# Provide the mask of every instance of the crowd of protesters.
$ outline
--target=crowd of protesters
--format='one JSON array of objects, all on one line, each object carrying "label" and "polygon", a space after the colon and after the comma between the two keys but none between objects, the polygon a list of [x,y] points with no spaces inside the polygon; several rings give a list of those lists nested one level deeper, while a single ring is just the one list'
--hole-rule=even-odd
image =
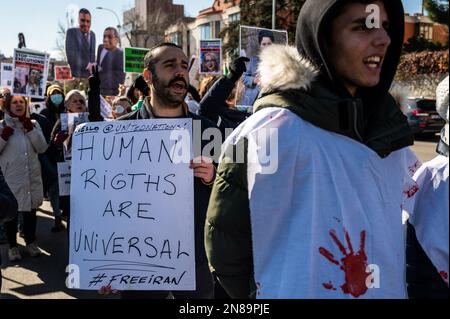
[{"label": "crowd of protesters", "polygon": [[[65,160],[65,147],[71,143],[71,132],[62,128],[62,113],[89,113],[89,121],[142,120],[169,118],[189,118],[200,122],[202,131],[211,128],[234,131],[224,143],[220,164],[196,154],[200,161],[191,163],[194,175],[196,290],[189,292],[122,292],[122,298],[164,299],[170,296],[177,298],[408,298],[448,298],[448,188],[448,80],[438,89],[440,113],[447,121],[438,149],[439,157],[421,167],[410,147],[415,139],[405,117],[389,92],[399,61],[403,42],[404,14],[401,0],[313,0],[307,0],[301,11],[297,29],[297,47],[272,45],[273,36],[268,32],[259,34],[260,54],[254,58],[239,57],[230,63],[228,75],[204,77],[197,89],[189,81],[189,59],[180,47],[169,42],[152,47],[144,60],[145,68],[129,88],[124,84],[123,53],[118,46],[119,37],[116,28],[107,28],[95,59],[95,34],[90,30],[91,14],[86,8],[79,11],[80,27],[68,30],[66,43],[68,61],[75,77],[86,84],[87,92],[76,90],[66,91],[57,83],[48,83],[45,96],[45,109],[38,114],[30,114],[29,98],[13,95],[4,87],[0,92],[0,224],[7,240],[9,262],[18,262],[23,258],[17,244],[18,216],[22,217],[22,224],[27,253],[34,258],[40,255],[36,225],[36,212],[46,196],[51,204],[55,221],[51,231],[58,232],[70,226],[70,196],[59,196],[57,165]],[[253,137],[266,128],[277,128],[277,170],[265,174],[260,150],[270,143],[269,137]],[[375,289],[366,288],[368,257],[384,270],[382,286]],[[252,89],[253,114],[235,108],[239,83]],[[366,5],[373,2],[381,8],[382,28],[370,29],[365,27]],[[240,147],[257,162],[238,163],[227,156]],[[408,245],[404,243],[404,226],[401,207],[412,216],[408,225]],[[111,113],[106,118],[101,111],[102,99],[110,105]],[[113,287],[104,287],[100,293],[109,294]],[[202,148],[210,141],[201,140]]]}]

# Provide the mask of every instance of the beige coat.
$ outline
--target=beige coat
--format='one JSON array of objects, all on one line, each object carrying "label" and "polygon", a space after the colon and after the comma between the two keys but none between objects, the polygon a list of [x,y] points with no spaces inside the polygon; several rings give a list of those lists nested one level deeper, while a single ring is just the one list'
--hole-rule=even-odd
[{"label": "beige coat", "polygon": [[21,122],[17,118],[13,118],[5,113],[5,119],[0,122],[0,135],[3,130],[5,124],[15,130],[13,134],[7,142],[0,137],[0,165],[6,181],[17,200],[20,212],[28,212],[39,207],[42,203],[43,199],[43,187],[40,163],[37,155],[46,152],[48,145],[39,125],[36,121],[32,120],[34,127],[32,131],[26,133]]}]

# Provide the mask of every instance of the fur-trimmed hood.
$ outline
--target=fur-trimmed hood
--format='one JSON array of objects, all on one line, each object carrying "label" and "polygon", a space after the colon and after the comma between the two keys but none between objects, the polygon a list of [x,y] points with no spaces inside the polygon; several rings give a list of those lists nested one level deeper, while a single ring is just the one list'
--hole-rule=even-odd
[{"label": "fur-trimmed hood", "polygon": [[306,58],[300,55],[296,47],[281,45],[273,45],[261,51],[260,60],[258,70],[260,77],[261,94],[265,94],[277,91],[285,91],[293,89],[307,89],[310,85],[312,81],[319,73],[316,67]]}]

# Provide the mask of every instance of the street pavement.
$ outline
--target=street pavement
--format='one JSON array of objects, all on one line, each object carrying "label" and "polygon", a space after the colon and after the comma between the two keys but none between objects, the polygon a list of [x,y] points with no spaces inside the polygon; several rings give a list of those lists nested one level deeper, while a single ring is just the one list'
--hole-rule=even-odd
[{"label": "street pavement", "polygon": [[[2,256],[3,263],[1,267],[3,275],[3,285],[0,297],[2,299],[81,299],[118,298],[119,296],[114,296],[104,297],[94,292],[86,292],[70,290],[66,288],[65,283],[66,274],[65,269],[68,262],[68,245],[67,230],[55,234],[50,231],[53,224],[53,217],[51,208],[48,202],[45,202],[38,212],[38,223],[37,230],[39,246],[44,250],[44,255],[36,258],[32,258],[25,252],[23,239],[19,237],[19,243],[23,258],[21,262],[12,264],[8,261],[7,254],[7,245],[0,245],[0,252]],[[427,138],[421,138],[416,143],[413,149],[421,161],[426,161],[430,160],[436,156],[435,150],[438,137],[429,137]]]}]

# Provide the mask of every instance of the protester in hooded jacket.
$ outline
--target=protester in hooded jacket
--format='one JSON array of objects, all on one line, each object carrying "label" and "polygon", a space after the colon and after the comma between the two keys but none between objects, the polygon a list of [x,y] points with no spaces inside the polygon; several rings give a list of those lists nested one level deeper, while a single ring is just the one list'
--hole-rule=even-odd
[{"label": "protester in hooded jacket", "polygon": [[[0,226],[5,222],[15,218],[17,215],[18,204],[14,196],[6,182],[3,176],[1,169],[0,170]],[[2,280],[1,267],[0,270],[0,294],[1,292]],[[0,265],[2,264],[1,255],[0,253]]]},{"label": "protester in hooded jacket", "polygon": [[[19,205],[18,209],[23,215],[23,223],[25,239],[28,253],[34,257],[42,254],[36,243],[36,209],[43,203],[43,188],[40,164],[38,156],[46,151],[48,145],[38,123],[29,118],[28,109],[28,103],[26,98],[21,96],[9,96],[6,101],[6,110],[5,119],[0,122],[0,167],[2,170],[6,181],[14,195]],[[20,260],[21,256],[17,244],[17,217],[6,223],[7,235],[9,246],[8,258],[12,261]]]},{"label": "protester in hooded jacket", "polygon": [[[404,13],[401,0],[372,1],[362,0],[307,0],[301,9],[297,30],[297,48],[273,45],[263,51],[259,68],[262,92],[254,106],[255,114],[240,125],[226,141],[208,209],[205,233],[205,244],[211,270],[233,298],[406,298],[404,228],[401,208],[406,196],[414,196],[413,180],[410,170],[419,165],[415,156],[407,147],[413,144],[413,136],[405,117],[388,91],[392,83],[401,54],[404,32]],[[380,27],[369,27],[366,23],[371,13],[366,11],[369,4],[376,4],[380,10]]]},{"label": "protester in hooded jacket", "polygon": [[249,59],[245,57],[240,57],[233,61],[233,62],[230,66],[230,71],[228,75],[220,78],[207,92],[203,97],[200,103],[199,115],[201,115],[213,121],[219,128],[235,128],[251,115],[248,113],[242,112],[235,108],[233,104],[233,96],[234,98],[233,89],[235,91],[237,81],[241,78],[242,74],[246,71],[246,67],[245,62],[249,62]]},{"label": "protester in hooded jacket", "polygon": [[54,214],[54,225],[51,230],[54,232],[58,232],[64,229],[62,222],[62,210],[60,209],[59,198],[59,189],[57,169],[58,157],[58,152],[55,146],[51,141],[51,132],[59,118],[60,114],[64,112],[64,101],[65,97],[63,88],[58,85],[52,85],[47,88],[46,102],[46,108],[41,111],[40,115],[44,116],[48,121],[51,128],[49,138],[48,136],[49,147],[44,155],[47,160],[41,160],[44,186],[47,190],[48,195]]},{"label": "protester in hooded jacket", "polygon": [[409,205],[410,218],[408,226],[407,249],[407,270],[408,292],[410,298],[415,299],[433,298],[448,299],[449,293],[448,287],[449,257],[449,203],[448,199],[449,189],[449,162],[448,158],[449,140],[448,130],[449,126],[449,79],[448,77],[437,87],[437,109],[440,115],[446,120],[446,124],[442,132],[440,142],[437,150],[439,154],[436,158],[424,164],[417,172],[414,177],[419,190]]}]

